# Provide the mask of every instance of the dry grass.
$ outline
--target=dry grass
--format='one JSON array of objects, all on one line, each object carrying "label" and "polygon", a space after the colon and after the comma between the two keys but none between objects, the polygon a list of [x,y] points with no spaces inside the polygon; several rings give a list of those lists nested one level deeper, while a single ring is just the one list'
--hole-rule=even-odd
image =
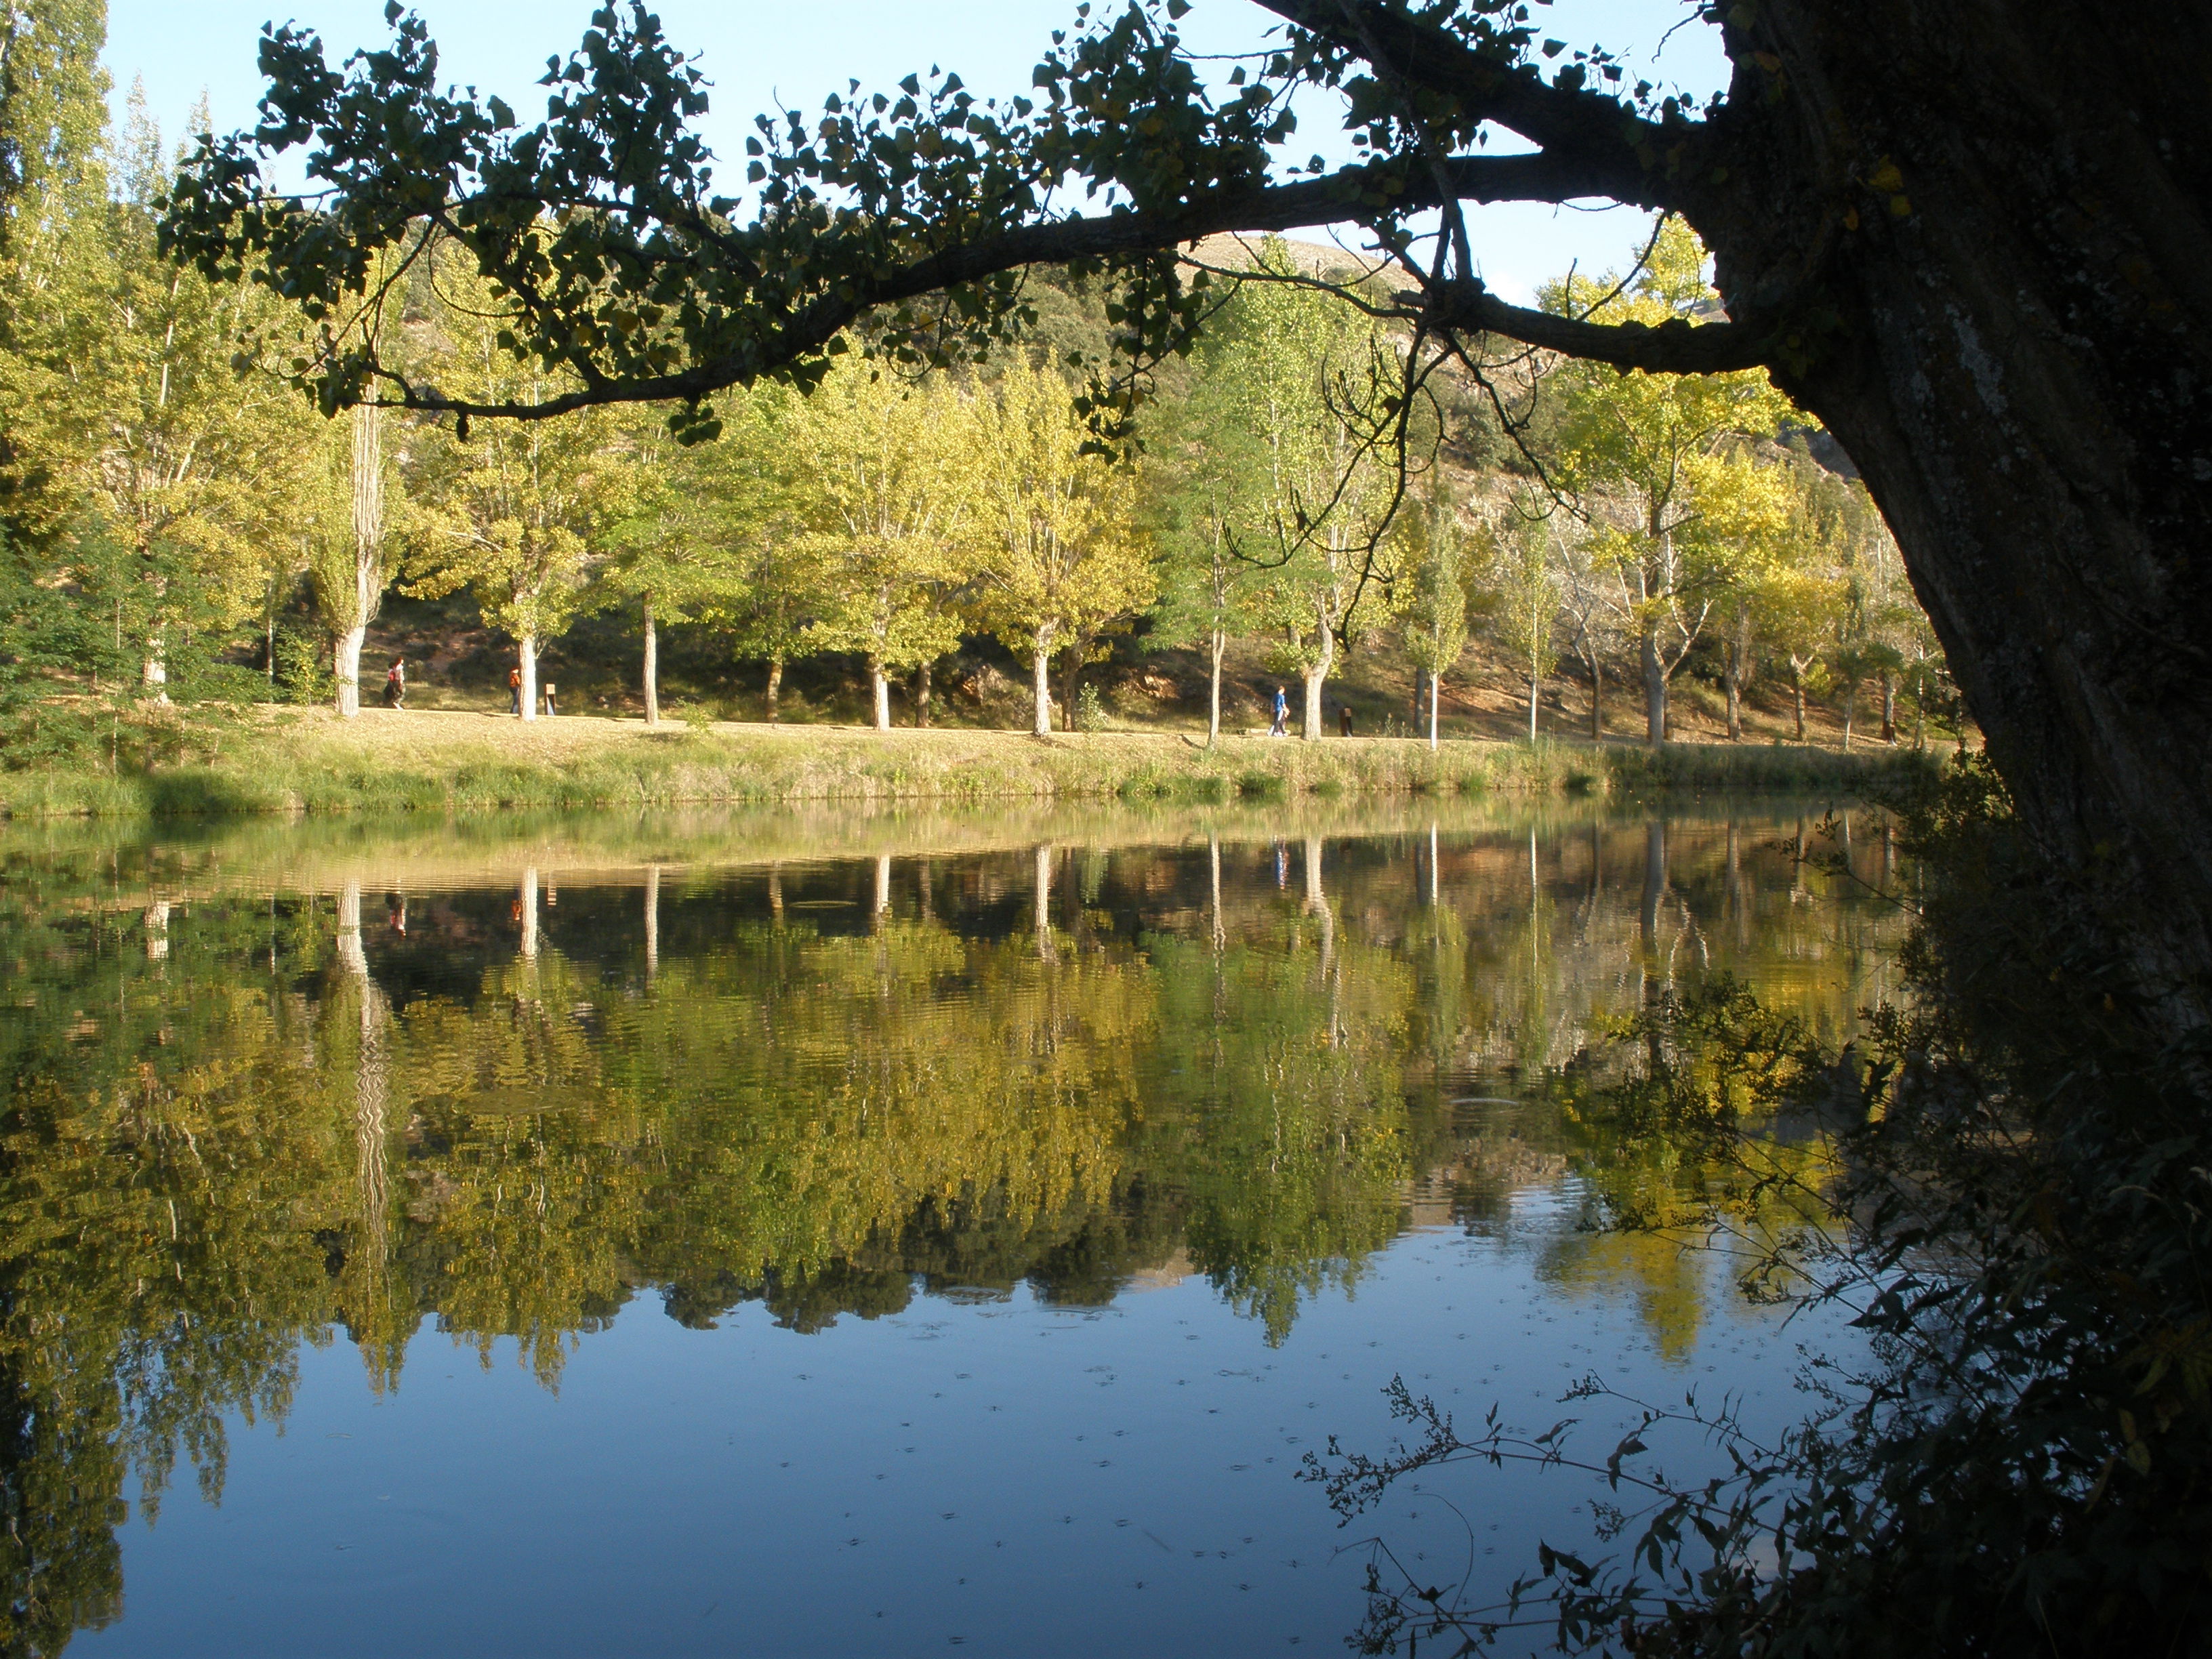
[{"label": "dry grass", "polygon": [[271,711],[216,732],[190,761],[112,778],[94,769],[0,774],[0,810],[15,816],[420,811],[442,812],[735,804],[1146,800],[1186,801],[1527,792],[1604,793],[1616,787],[1849,787],[1894,758],[1844,757],[1811,749],[1674,746],[1659,755],[1621,746],[1449,740],[1437,750],[1405,738],[1332,738],[1311,743],[1233,734],[1210,752],[1185,733],[1130,732],[1036,736],[973,729],[919,731],[720,723],[647,728],[641,721],[569,716],[528,722],[477,712],[376,710],[348,723],[322,711]]}]

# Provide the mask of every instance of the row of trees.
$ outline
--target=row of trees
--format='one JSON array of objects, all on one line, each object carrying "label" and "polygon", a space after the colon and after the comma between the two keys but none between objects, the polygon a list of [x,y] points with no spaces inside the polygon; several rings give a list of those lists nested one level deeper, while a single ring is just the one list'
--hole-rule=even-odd
[{"label": "row of trees", "polygon": [[[1068,382],[1031,359],[909,379],[853,352],[810,392],[767,385],[722,402],[720,442],[679,447],[653,410],[619,407],[466,428],[364,408],[326,420],[237,348],[289,330],[308,353],[316,325],[256,284],[217,285],[160,257],[152,227],[170,167],[137,100],[119,140],[101,143],[97,114],[82,112],[7,227],[6,482],[15,680],[163,698],[179,665],[214,677],[251,634],[273,676],[278,613],[303,581],[314,593],[342,714],[357,713],[362,645],[386,593],[471,594],[487,623],[515,642],[526,718],[537,710],[538,652],[589,611],[630,606],[643,627],[645,714],[658,720],[657,630],[671,621],[709,624],[766,670],[771,719],[787,661],[819,652],[865,661],[876,725],[889,726],[893,678],[912,676],[916,720],[927,722],[932,668],[971,636],[992,635],[1031,666],[1035,730],[1074,722],[1081,670],[1141,617],[1154,643],[1198,647],[1210,665],[1209,740],[1221,727],[1223,660],[1233,640],[1256,641],[1271,671],[1300,679],[1305,735],[1321,734],[1325,685],[1356,643],[1392,641],[1415,669],[1435,742],[1442,686],[1479,631],[1526,675],[1532,737],[1542,683],[1569,656],[1589,683],[1595,737],[1609,676],[1637,678],[1652,741],[1667,735],[1670,684],[1695,651],[1722,652],[1731,736],[1741,735],[1741,690],[1764,663],[1789,674],[1798,702],[1832,684],[1844,693],[1847,739],[1863,687],[1878,686],[1887,738],[1901,696],[1924,711],[1942,682],[1935,647],[1863,489],[1819,464],[1763,374],[1638,376],[1530,356],[1487,415],[1466,386],[1406,392],[1404,339],[1304,276],[1282,243],[1267,244],[1194,354],[1148,410],[1138,458],[1101,453]],[[461,401],[534,405],[570,388],[516,356],[502,299],[466,261],[398,251],[376,330],[384,362]],[[1711,305],[1700,246],[1670,224],[1630,284],[1562,281],[1547,305],[1655,325]],[[1489,460],[1470,455],[1467,426],[1517,441]]]}]

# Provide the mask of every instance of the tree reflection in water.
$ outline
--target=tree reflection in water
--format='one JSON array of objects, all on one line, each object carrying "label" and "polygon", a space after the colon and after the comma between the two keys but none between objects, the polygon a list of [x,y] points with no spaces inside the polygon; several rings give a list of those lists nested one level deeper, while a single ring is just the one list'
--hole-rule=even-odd
[{"label": "tree reflection in water", "polygon": [[[548,1389],[576,1343],[643,1291],[692,1328],[755,1299],[796,1333],[902,1310],[916,1294],[998,1297],[1024,1281],[1049,1303],[1103,1305],[1138,1274],[1196,1271],[1279,1343],[1309,1298],[1358,1279],[1364,1261],[1413,1221],[1508,1229],[1518,1194],[1565,1184],[1615,1208],[1710,1206],[1716,1178],[1656,1124],[1608,1117],[1594,1085],[1643,1063],[1618,1023],[1671,990],[1727,969],[1832,1038],[1872,995],[1899,924],[1893,910],[1792,860],[1790,819],[1659,819],[1346,836],[1228,817],[1163,845],[1045,838],[991,850],[725,864],[698,843],[634,857],[546,840],[422,859],[349,842],[295,881],[257,884],[226,843],[0,845],[1,1036],[11,1084],[0,1137],[0,1489],[6,1651],[52,1652],[121,1609],[117,1528],[131,1499],[154,1511],[182,1456],[212,1497],[223,1482],[226,1420],[283,1417],[302,1341],[351,1341],[375,1390],[398,1388],[410,1341],[427,1322],[480,1352],[508,1337]],[[1692,1339],[1705,1286],[1669,1243],[1597,1233],[1553,1242],[1543,1270],[1558,1285],[1632,1291],[1662,1350]],[[1894,874],[1887,837],[1861,836],[1852,854],[1870,879]]]}]

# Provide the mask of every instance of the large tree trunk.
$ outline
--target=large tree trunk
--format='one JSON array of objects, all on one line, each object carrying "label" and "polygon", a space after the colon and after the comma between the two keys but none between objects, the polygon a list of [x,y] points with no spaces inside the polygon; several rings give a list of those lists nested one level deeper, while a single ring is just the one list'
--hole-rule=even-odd
[{"label": "large tree trunk", "polygon": [[1640,646],[1640,663],[1646,700],[1647,743],[1656,748],[1664,744],[1667,738],[1668,680],[1655,634],[1648,631],[1643,636]]},{"label": "large tree trunk", "polygon": [[538,703],[538,642],[534,635],[526,634],[517,641],[519,665],[521,676],[520,718],[527,722],[537,718]]},{"label": "large tree trunk", "polygon": [[1603,735],[1602,703],[1602,661],[1594,656],[1588,662],[1591,676],[1589,723],[1589,737],[1594,744],[1601,742]]},{"label": "large tree trunk", "polygon": [[2088,42],[2078,12],[2047,3],[1774,0],[1740,14],[1733,154],[1752,169],[1694,204],[1689,216],[1717,251],[1720,287],[1737,321],[1806,331],[1778,382],[1825,423],[1866,477],[2026,827],[2073,883],[2081,919],[2131,956],[2163,1029],[2178,1032],[2212,1020],[2212,142],[2203,65],[2212,59],[2212,12],[2201,5],[2100,11]]},{"label": "large tree trunk", "polygon": [[642,684],[645,722],[649,726],[657,726],[659,721],[657,677],[658,653],[656,621],[651,592],[642,594],[643,644]]},{"label": "large tree trunk", "polygon": [[1429,698],[1428,720],[1430,748],[1434,751],[1439,747],[1440,677],[1431,674],[1429,678]]},{"label": "large tree trunk", "polygon": [[779,716],[781,688],[785,665],[783,655],[777,653],[769,659],[765,697],[767,723],[776,723]]},{"label": "large tree trunk", "polygon": [[337,688],[336,709],[342,719],[351,720],[360,714],[359,673],[367,629],[364,623],[338,634],[333,642],[333,666]]},{"label": "large tree trunk", "polygon": [[873,726],[879,732],[891,730],[890,709],[888,677],[884,664],[880,659],[871,658],[867,664],[870,680]]},{"label": "large tree trunk", "polygon": [[1802,744],[1805,740],[1805,698],[1802,667],[1794,657],[1792,662],[1792,682],[1795,721],[1795,741]]},{"label": "large tree trunk", "polygon": [[933,684],[933,664],[925,660],[916,668],[915,697],[915,725],[917,729],[927,729],[930,723],[930,709]]},{"label": "large tree trunk", "polygon": [[1033,693],[1034,696],[1033,735],[1048,738],[1052,732],[1052,708],[1049,678],[1050,654],[1050,630],[1040,631],[1033,650]]},{"label": "large tree trunk", "polygon": [[1324,621],[1320,629],[1320,656],[1311,666],[1301,671],[1304,690],[1302,737],[1306,741],[1319,741],[1323,736],[1323,690],[1334,661],[1335,642],[1334,635]]},{"label": "large tree trunk", "polygon": [[386,576],[381,561],[384,522],[380,408],[368,403],[354,408],[350,436],[350,505],[355,558],[351,586],[337,634],[336,669],[338,710],[342,718],[353,719],[360,713],[359,665],[366,629],[380,611]]}]

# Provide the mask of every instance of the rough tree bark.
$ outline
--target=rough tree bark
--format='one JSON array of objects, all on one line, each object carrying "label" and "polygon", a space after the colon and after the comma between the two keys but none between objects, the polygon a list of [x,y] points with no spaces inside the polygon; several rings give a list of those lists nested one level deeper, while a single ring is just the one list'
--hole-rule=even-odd
[{"label": "rough tree bark", "polygon": [[1719,286],[1736,321],[1777,335],[1776,380],[1826,424],[1863,472],[2022,817],[2051,859],[2081,879],[2081,915],[2130,951],[2168,1030],[2189,1029],[2212,1017],[2212,753],[2201,740],[2212,711],[2212,141],[2202,66],[2212,54],[2212,13],[2200,6],[2098,13],[2090,40],[2081,14],[2050,3],[1768,0],[1749,29],[1729,31],[1735,80],[1715,136],[1747,173],[1685,204],[1717,257]]},{"label": "rough tree bark", "polygon": [[538,714],[538,641],[534,635],[524,635],[517,640],[518,664],[521,678],[520,692],[520,719],[533,722]]},{"label": "rough tree bark", "polygon": [[1033,734],[1038,737],[1050,737],[1052,731],[1052,707],[1049,677],[1052,629],[1048,625],[1040,629],[1033,648]]},{"label": "rough tree bark", "polygon": [[889,680],[885,665],[880,658],[871,658],[867,665],[870,684],[873,727],[879,732],[888,732],[891,727]]},{"label": "rough tree bark", "polygon": [[777,723],[780,708],[780,694],[785,664],[781,653],[770,657],[765,690],[766,721],[771,724]]},{"label": "rough tree bark", "polygon": [[1325,616],[1319,620],[1319,656],[1315,662],[1301,670],[1304,690],[1302,739],[1318,742],[1323,736],[1323,696],[1325,684],[1334,663],[1336,640],[1333,629]]},{"label": "rough tree bark", "polygon": [[1639,659],[1646,702],[1646,742],[1654,748],[1661,747],[1667,739],[1668,678],[1655,632],[1648,630],[1641,637]]},{"label": "rough tree bark", "polygon": [[656,620],[651,592],[642,593],[643,652],[642,682],[645,723],[650,727],[659,726],[659,720],[657,676],[658,658]]},{"label": "rough tree bark", "polygon": [[915,697],[915,725],[917,729],[927,729],[930,723],[930,710],[933,686],[933,664],[925,660],[916,668]]},{"label": "rough tree bark", "polygon": [[359,689],[360,665],[368,628],[365,621],[338,632],[333,639],[333,667],[336,682],[337,711],[341,718],[349,720],[357,716],[361,708]]},{"label": "rough tree bark", "polygon": [[381,410],[365,404],[354,409],[349,439],[349,504],[353,547],[352,568],[343,592],[326,596],[340,624],[333,633],[333,659],[338,714],[350,720],[360,714],[360,662],[367,629],[379,611],[386,577],[382,558],[384,526]]}]

